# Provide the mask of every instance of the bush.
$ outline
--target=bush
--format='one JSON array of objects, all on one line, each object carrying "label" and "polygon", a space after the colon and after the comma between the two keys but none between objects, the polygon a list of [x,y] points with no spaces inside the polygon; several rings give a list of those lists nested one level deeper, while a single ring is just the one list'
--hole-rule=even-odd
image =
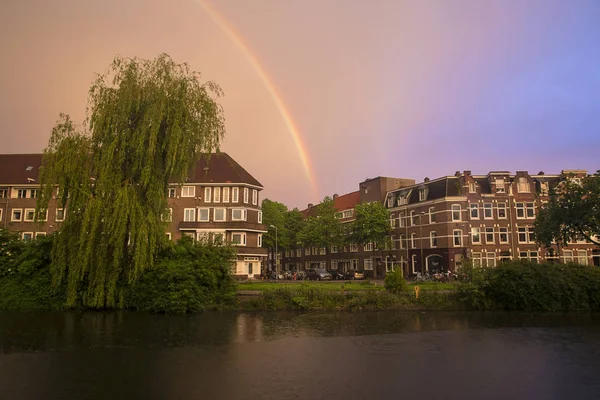
[{"label": "bush", "polygon": [[384,285],[387,291],[394,294],[398,294],[403,292],[407,290],[407,285],[406,281],[402,275],[402,272],[400,268],[396,268],[396,269],[386,275]]}]

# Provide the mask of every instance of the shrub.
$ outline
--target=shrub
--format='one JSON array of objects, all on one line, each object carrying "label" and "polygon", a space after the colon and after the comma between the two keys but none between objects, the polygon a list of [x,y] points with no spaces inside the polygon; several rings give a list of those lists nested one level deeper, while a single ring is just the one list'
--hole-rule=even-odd
[{"label": "shrub", "polygon": [[398,294],[403,292],[407,290],[407,285],[406,281],[403,276],[400,268],[396,268],[395,270],[387,274],[385,278],[384,285],[387,291],[394,294]]}]

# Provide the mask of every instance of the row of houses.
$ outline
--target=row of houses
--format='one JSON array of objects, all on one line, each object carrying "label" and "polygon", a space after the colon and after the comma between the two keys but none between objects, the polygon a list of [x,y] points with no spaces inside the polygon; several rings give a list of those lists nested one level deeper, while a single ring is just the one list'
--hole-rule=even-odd
[{"label": "row of houses", "polygon": [[[169,238],[176,240],[183,236],[188,236],[198,239],[208,238],[217,242],[227,242],[237,247],[237,257],[233,273],[239,277],[256,277],[260,275],[261,267],[266,258],[267,250],[262,247],[262,236],[267,230],[262,221],[262,214],[260,206],[260,196],[263,186],[239,164],[226,153],[214,153],[207,159],[202,159],[190,171],[185,183],[181,185],[173,183],[168,190],[168,199],[171,216],[166,234]],[[59,188],[55,188],[55,193],[44,215],[35,218],[36,203],[40,192],[39,173],[42,158],[42,154],[9,154],[0,156],[0,224],[2,228],[20,232],[21,237],[25,240],[57,231],[70,210],[59,208],[56,198]]]},{"label": "row of houses", "polygon": [[[565,175],[579,180],[588,174],[583,170],[563,170],[561,174],[548,175],[543,172],[531,175],[526,171],[517,171],[514,175],[507,171],[492,171],[485,175],[474,175],[469,171],[457,172],[453,175],[431,180],[427,178],[419,183],[409,179],[379,177],[361,182],[357,191],[341,196],[334,195],[334,201],[342,224],[354,221],[354,207],[360,203],[378,201],[384,203],[390,213],[390,224],[392,228],[392,247],[380,250],[373,244],[347,246],[343,248],[332,248],[329,257],[324,249],[299,249],[281,254],[283,268],[290,270],[313,268],[337,269],[342,271],[361,270],[371,277],[382,277],[392,268],[400,265],[406,276],[437,271],[456,270],[467,257],[476,265],[492,267],[504,261],[522,259],[538,262],[577,262],[584,265],[600,266],[600,249],[592,243],[583,240],[561,248],[557,246],[549,248],[540,247],[536,242],[533,226],[537,213],[548,199],[549,188]],[[309,213],[313,205],[309,204],[304,213]]]}]

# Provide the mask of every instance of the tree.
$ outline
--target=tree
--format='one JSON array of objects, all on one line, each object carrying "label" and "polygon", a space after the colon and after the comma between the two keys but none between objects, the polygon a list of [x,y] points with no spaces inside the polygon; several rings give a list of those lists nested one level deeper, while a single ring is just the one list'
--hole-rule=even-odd
[{"label": "tree", "polygon": [[352,223],[351,236],[353,242],[362,245],[369,243],[375,243],[379,248],[383,248],[390,243],[391,228],[389,220],[389,212],[381,203],[377,202],[370,203],[358,204],[355,208],[355,221]]},{"label": "tree", "polygon": [[304,226],[305,220],[303,214],[296,208],[288,211],[284,214],[284,225],[285,241],[288,250],[296,250],[301,244],[300,235]]},{"label": "tree", "polygon": [[331,250],[331,246],[340,246],[344,244],[345,240],[344,230],[342,225],[337,216],[337,210],[335,207],[333,199],[329,197],[325,197],[323,201],[317,206],[316,215],[306,219],[304,226],[299,235],[300,241],[304,247],[324,247],[326,251],[326,256],[328,265]]},{"label": "tree", "polygon": [[288,210],[284,204],[264,198],[261,204],[261,208],[263,215],[263,223],[267,226],[268,232],[263,237],[263,246],[269,248],[272,256],[271,260],[275,260],[275,249],[276,245],[280,249],[285,249],[287,245],[286,240],[285,226],[284,222],[285,214]]},{"label": "tree", "polygon": [[553,240],[564,246],[569,242],[579,240],[583,238],[600,246],[600,170],[594,174],[584,178],[579,183],[568,176],[551,190],[549,202],[539,210],[535,224],[535,231],[537,240],[549,248]]},{"label": "tree", "polygon": [[183,183],[191,168],[200,157],[218,149],[224,134],[224,119],[222,109],[215,99],[223,93],[212,81],[202,84],[198,73],[190,71],[187,64],[177,64],[165,53],[152,60],[131,59],[116,57],[106,73],[97,76],[89,92],[88,116],[82,127],[76,127],[68,116],[62,114],[51,135],[48,146],[44,152],[40,174],[42,192],[38,208],[46,209],[56,186],[61,190],[58,199],[59,207],[67,209],[66,218],[54,240],[51,269],[55,286],[67,282],[67,306],[74,306],[80,299],[85,306],[97,308],[123,305],[122,284],[135,282],[145,269],[152,267],[161,245],[165,240],[168,183],[173,180]]}]

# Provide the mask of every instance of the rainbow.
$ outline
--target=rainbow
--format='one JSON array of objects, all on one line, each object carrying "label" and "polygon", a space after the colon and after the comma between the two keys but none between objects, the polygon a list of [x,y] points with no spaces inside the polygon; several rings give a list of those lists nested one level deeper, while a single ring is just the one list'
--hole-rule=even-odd
[{"label": "rainbow", "polygon": [[292,138],[310,185],[313,192],[314,200],[319,201],[316,180],[311,165],[306,148],[302,140],[297,127],[272,81],[256,57],[244,42],[240,35],[236,33],[234,28],[222,17],[218,13],[206,0],[196,0],[219,27],[241,51],[245,56],[263,83],[274,102],[276,107],[285,123]]}]

